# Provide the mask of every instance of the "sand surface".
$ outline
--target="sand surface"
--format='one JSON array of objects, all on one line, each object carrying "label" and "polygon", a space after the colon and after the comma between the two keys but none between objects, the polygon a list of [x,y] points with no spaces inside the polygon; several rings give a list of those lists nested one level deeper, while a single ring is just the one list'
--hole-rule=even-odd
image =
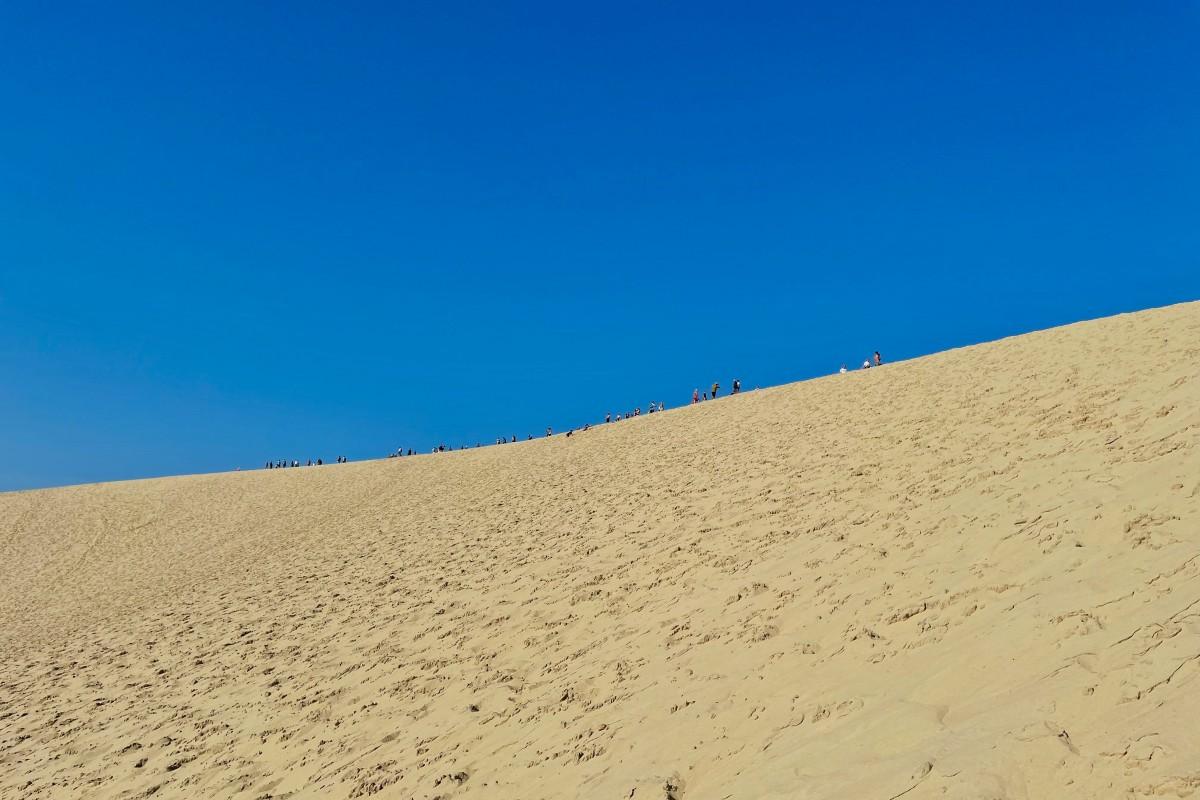
[{"label": "sand surface", "polygon": [[172,478],[0,495],[0,798],[23,798],[705,798],[1079,798],[1200,796],[1200,302],[1059,328],[863,372],[758,391],[563,437],[452,454],[300,469]]}]

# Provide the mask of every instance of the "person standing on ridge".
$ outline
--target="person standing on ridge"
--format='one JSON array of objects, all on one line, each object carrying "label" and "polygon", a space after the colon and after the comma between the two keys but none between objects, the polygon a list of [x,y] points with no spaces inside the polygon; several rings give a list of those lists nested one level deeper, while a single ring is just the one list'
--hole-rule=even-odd
[{"label": "person standing on ridge", "polygon": [[882,362],[881,355],[879,351],[874,351],[874,364],[876,367],[881,366]]},{"label": "person standing on ridge", "polygon": [[692,397],[692,404],[697,404],[699,401],[699,389],[694,389]]},{"label": "person standing on ridge", "polygon": [[712,399],[716,399],[718,395],[719,387],[720,389],[719,383],[715,382],[712,386],[710,395]]}]

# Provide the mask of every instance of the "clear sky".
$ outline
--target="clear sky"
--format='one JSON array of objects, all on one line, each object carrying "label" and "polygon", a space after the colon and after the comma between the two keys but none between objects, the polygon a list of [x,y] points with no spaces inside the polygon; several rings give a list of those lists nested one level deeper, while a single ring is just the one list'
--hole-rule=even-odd
[{"label": "clear sky", "polygon": [[267,458],[374,458],[400,446],[421,450],[569,427],[656,400],[685,404],[693,388],[740,377],[746,389],[831,373],[879,348],[889,361],[1092,317],[1200,298],[1200,2],[456,3],[46,3],[5,0],[0,18],[0,490],[261,465]]}]

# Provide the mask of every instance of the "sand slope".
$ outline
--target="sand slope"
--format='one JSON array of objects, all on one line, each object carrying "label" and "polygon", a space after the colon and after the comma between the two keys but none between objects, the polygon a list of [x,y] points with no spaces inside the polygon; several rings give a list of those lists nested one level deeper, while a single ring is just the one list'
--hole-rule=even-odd
[{"label": "sand slope", "polygon": [[1200,304],[1193,303],[1061,328],[886,367],[766,390],[596,429],[582,435],[437,456],[293,470],[176,478],[0,495],[0,797],[667,798],[923,798],[1200,797]]}]

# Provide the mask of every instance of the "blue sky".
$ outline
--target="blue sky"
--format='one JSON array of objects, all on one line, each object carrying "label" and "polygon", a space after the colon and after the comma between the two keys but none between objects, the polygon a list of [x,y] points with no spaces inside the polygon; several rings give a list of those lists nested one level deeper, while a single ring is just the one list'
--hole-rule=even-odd
[{"label": "blue sky", "polygon": [[698,385],[740,377],[748,389],[828,373],[877,349],[893,360],[1086,318],[1200,298],[1200,5],[1194,2],[1129,3],[345,4],[9,3],[0,14],[0,490],[261,465],[267,458],[374,457],[399,446],[425,450],[580,424],[657,399],[680,405]]}]

